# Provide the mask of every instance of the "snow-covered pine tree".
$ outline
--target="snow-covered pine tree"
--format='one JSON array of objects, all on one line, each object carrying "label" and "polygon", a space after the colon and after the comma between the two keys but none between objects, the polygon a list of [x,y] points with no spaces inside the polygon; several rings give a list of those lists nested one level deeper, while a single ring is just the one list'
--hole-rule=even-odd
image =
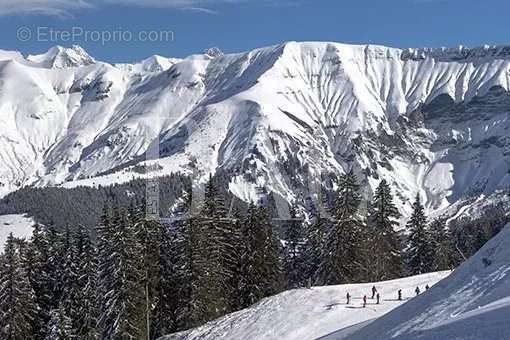
[{"label": "snow-covered pine tree", "polygon": [[290,215],[290,223],[286,226],[285,239],[286,242],[284,252],[284,267],[286,288],[291,289],[300,287],[304,285],[305,270],[303,249],[304,247],[304,241],[303,222],[298,215],[297,207],[294,203],[289,209]]},{"label": "snow-covered pine tree", "polygon": [[220,219],[219,227],[217,230],[217,238],[221,243],[218,248],[220,264],[221,269],[219,273],[220,283],[222,292],[223,300],[221,304],[220,314],[225,314],[231,312],[236,308],[237,304],[235,296],[235,292],[238,281],[238,271],[240,255],[240,221],[239,217],[234,216],[232,217],[224,218]]},{"label": "snow-covered pine tree", "polygon": [[145,207],[141,205],[137,207],[135,205],[131,205],[129,212],[130,223],[134,226],[134,231],[136,235],[137,246],[140,248],[137,251],[140,255],[139,263],[142,277],[142,283],[144,291],[144,311],[145,317],[144,338],[147,338],[147,333],[151,333],[151,324],[153,320],[154,307],[157,303],[156,299],[159,286],[159,267],[161,235],[161,226],[159,221],[145,218]]},{"label": "snow-covered pine tree", "polygon": [[48,325],[48,333],[44,340],[66,340],[75,339],[76,337],[73,331],[72,324],[72,320],[65,314],[65,310],[63,306],[59,306],[59,308],[52,310],[50,314],[50,319]]},{"label": "snow-covered pine tree", "polygon": [[99,339],[99,331],[97,327],[97,322],[99,314],[99,305],[97,279],[98,264],[97,261],[97,252],[89,234],[84,227],[79,227],[76,233],[74,243],[74,247],[76,254],[75,258],[76,264],[76,275],[77,281],[74,286],[77,291],[71,295],[75,296],[73,303],[74,307],[71,309],[75,311],[72,317],[73,327],[78,338],[82,340],[95,340]]},{"label": "snow-covered pine tree", "polygon": [[204,237],[200,237],[199,241],[202,242],[202,254],[205,258],[199,261],[203,265],[199,274],[201,289],[199,289],[203,305],[207,306],[207,311],[205,316],[205,321],[215,318],[227,312],[231,303],[229,302],[230,292],[230,288],[228,284],[232,277],[231,267],[234,260],[232,256],[233,250],[233,232],[234,224],[232,220],[226,218],[226,210],[224,201],[211,175],[206,185],[204,200],[203,204],[198,216],[194,217],[194,222],[200,229],[200,234]]},{"label": "snow-covered pine tree", "polygon": [[271,225],[268,209],[264,206],[258,206],[257,216],[259,223],[258,227],[262,229],[264,240],[264,245],[262,250],[263,254],[263,285],[264,289],[263,291],[264,297],[276,294],[282,291],[284,283],[283,280],[283,263],[282,265],[283,251],[281,245],[280,240],[274,231],[272,224]]},{"label": "snow-covered pine tree", "polygon": [[51,225],[46,228],[46,237],[48,245],[48,273],[50,274],[49,281],[51,293],[50,302],[51,309],[49,310],[57,309],[62,298],[65,283],[64,278],[64,268],[66,253],[66,249],[64,246],[64,237],[55,226]]},{"label": "snow-covered pine tree", "polygon": [[238,298],[241,308],[247,307],[257,302],[265,296],[264,285],[265,276],[264,257],[264,249],[266,242],[265,232],[261,227],[257,208],[252,202],[248,209],[246,216],[242,222],[242,227],[241,236],[242,244],[239,269],[240,269],[239,277]]},{"label": "snow-covered pine tree", "polygon": [[33,339],[35,335],[33,323],[37,316],[37,307],[34,300],[34,293],[27,276],[26,269],[23,265],[22,252],[17,247],[15,239],[11,233],[8,237],[4,249],[4,253],[0,258],[0,339],[5,340],[18,340]]},{"label": "snow-covered pine tree", "polygon": [[[100,263],[100,291],[104,294],[101,298],[99,325],[102,333],[102,338],[111,339],[142,339],[145,325],[145,312],[144,289],[140,283],[142,279],[139,263],[140,256],[136,240],[136,234],[133,227],[129,222],[127,212],[119,208],[115,208],[108,228],[102,229],[101,242],[109,244],[101,250],[99,259]],[[106,235],[102,232],[109,230]]]},{"label": "snow-covered pine tree", "polygon": [[35,302],[37,306],[37,314],[33,321],[34,335],[34,340],[43,340],[46,335],[46,326],[49,320],[52,307],[51,302],[52,291],[50,279],[51,275],[49,263],[49,245],[47,241],[45,233],[39,224],[34,224],[29,246],[32,258],[31,261],[32,272],[29,279],[35,295]]},{"label": "snow-covered pine tree", "polygon": [[184,194],[171,209],[170,225],[163,229],[161,246],[160,269],[162,282],[159,294],[161,303],[157,306],[155,326],[160,333],[168,333],[167,328],[172,332],[197,326],[208,320],[209,309],[212,304],[209,300],[206,281],[207,275],[203,275],[209,266],[207,256],[208,251],[203,220],[200,216],[189,216],[192,200],[192,191],[189,187]]},{"label": "snow-covered pine tree", "polygon": [[112,210],[109,206],[105,204],[102,212],[100,225],[96,227],[97,243],[97,266],[98,270],[97,275],[97,286],[98,304],[99,312],[97,324],[100,334],[106,326],[112,320],[107,320],[105,315],[103,316],[102,325],[99,319],[103,314],[105,305],[104,302],[104,298],[109,292],[110,275],[114,269],[113,267],[113,263],[110,258],[111,255],[114,251],[113,247],[114,233]]},{"label": "snow-covered pine tree", "polygon": [[25,271],[26,278],[28,281],[30,286],[34,292],[33,299],[35,311],[33,315],[32,326],[34,338],[38,337],[40,329],[41,325],[41,321],[39,318],[37,299],[34,288],[38,279],[37,274],[36,266],[37,259],[37,255],[35,249],[24,239],[16,239],[16,245],[19,252],[20,264]]},{"label": "snow-covered pine tree", "polygon": [[317,215],[314,217],[313,222],[305,227],[306,240],[304,246],[304,267],[305,265],[304,273],[307,284],[316,284],[318,281],[318,271],[321,261],[321,255],[325,245],[327,232],[327,220],[320,215],[320,211],[317,211]]},{"label": "snow-covered pine tree", "polygon": [[241,263],[241,257],[243,246],[241,233],[243,225],[243,219],[240,213],[237,210],[233,212],[231,223],[229,225],[229,232],[228,237],[229,251],[228,256],[230,261],[227,264],[227,269],[230,274],[230,278],[227,280],[229,305],[229,312],[237,311],[241,308],[238,298],[238,288],[240,283]]},{"label": "snow-covered pine tree", "polygon": [[61,243],[58,247],[62,248],[64,254],[63,263],[62,280],[63,284],[62,289],[62,293],[59,308],[64,308],[64,313],[71,321],[71,325],[74,326],[77,324],[77,320],[79,313],[79,301],[81,290],[78,284],[78,274],[77,257],[74,240],[74,236],[69,226],[67,225],[61,238]]},{"label": "snow-covered pine tree", "polygon": [[383,179],[377,187],[374,198],[373,211],[370,217],[370,229],[371,233],[370,238],[370,264],[371,271],[370,279],[373,281],[381,281],[401,277],[402,269],[401,244],[398,233],[394,229],[398,224],[398,220],[401,216],[393,200],[393,196],[389,184]]},{"label": "snow-covered pine tree", "polygon": [[430,239],[430,244],[433,254],[432,264],[431,271],[438,271],[445,270],[449,269],[453,267],[453,253],[451,235],[449,228],[446,225],[446,220],[439,218],[433,221],[430,225],[429,231]]},{"label": "snow-covered pine tree", "polygon": [[334,219],[333,224],[328,233],[327,240],[321,258],[321,262],[319,270],[319,282],[324,285],[359,282],[365,273],[364,262],[365,261],[363,247],[365,243],[362,227],[364,226],[358,214],[358,210],[361,200],[359,192],[360,188],[355,175],[352,170],[340,177],[338,195],[332,215]]},{"label": "snow-covered pine tree", "polygon": [[158,295],[154,312],[153,333],[156,337],[171,333],[186,328],[188,324],[188,307],[190,287],[191,285],[189,280],[193,275],[189,274],[192,269],[191,261],[193,250],[189,244],[191,223],[187,218],[191,206],[192,192],[190,187],[185,189],[184,193],[171,208],[168,225],[161,223],[161,241],[159,245],[159,253],[160,255],[158,263],[159,283]]},{"label": "snow-covered pine tree", "polygon": [[211,317],[211,309],[214,304],[212,300],[215,295],[207,291],[207,285],[212,275],[208,274],[207,271],[211,265],[205,255],[208,243],[205,239],[206,235],[204,232],[202,221],[194,218],[189,218],[181,225],[180,240],[180,244],[175,244],[179,247],[177,250],[182,257],[180,259],[182,266],[178,273],[178,282],[182,282],[178,294],[180,301],[178,309],[178,316],[182,325],[187,328],[194,327],[203,323]]},{"label": "snow-covered pine tree", "polygon": [[413,206],[413,212],[410,219],[407,224],[407,229],[409,230],[408,243],[408,247],[405,252],[407,269],[410,275],[416,275],[430,272],[433,258],[433,254],[430,245],[430,237],[427,228],[427,219],[424,212],[424,208],[421,202],[419,194],[417,194]]},{"label": "snow-covered pine tree", "polygon": [[153,320],[151,329],[155,339],[178,330],[177,326],[178,292],[180,287],[176,280],[177,275],[174,273],[182,268],[173,265],[180,254],[173,254],[173,232],[175,234],[174,223],[179,223],[175,221],[170,225],[160,224],[161,232],[161,240],[159,246],[158,273],[158,287],[155,299],[155,305],[153,311]]}]

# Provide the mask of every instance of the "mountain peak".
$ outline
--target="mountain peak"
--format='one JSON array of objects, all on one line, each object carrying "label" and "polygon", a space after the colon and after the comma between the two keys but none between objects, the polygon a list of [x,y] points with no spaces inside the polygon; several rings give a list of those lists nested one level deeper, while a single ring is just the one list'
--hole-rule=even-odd
[{"label": "mountain peak", "polygon": [[64,68],[84,66],[96,63],[94,58],[89,55],[83,48],[77,45],[72,45],[72,47],[68,48],[57,45],[51,48],[45,53],[38,55],[28,55],[27,60],[42,67],[59,69]]},{"label": "mountain peak", "polygon": [[209,48],[205,50],[204,51],[204,55],[208,56],[212,58],[215,58],[224,55],[223,51],[217,47],[211,47],[213,48]]},{"label": "mountain peak", "polygon": [[157,72],[164,71],[168,69],[177,62],[180,60],[173,58],[169,58],[163,57],[159,55],[154,55],[146,59],[141,62],[142,68],[144,71],[151,72]]}]

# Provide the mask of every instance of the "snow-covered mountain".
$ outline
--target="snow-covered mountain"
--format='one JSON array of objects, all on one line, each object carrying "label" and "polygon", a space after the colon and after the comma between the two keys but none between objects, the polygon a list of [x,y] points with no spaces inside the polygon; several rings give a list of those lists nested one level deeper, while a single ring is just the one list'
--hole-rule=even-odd
[{"label": "snow-covered mountain", "polygon": [[74,44],[71,48],[66,48],[59,46],[53,47],[43,54],[39,55],[29,55],[26,59],[35,66],[39,66],[47,68],[59,68],[76,67],[88,65],[95,63],[95,59],[90,56],[84,49]]},{"label": "snow-covered mountain", "polygon": [[[469,340],[487,339],[494,340],[507,340],[510,335],[510,324],[508,320],[510,313],[510,278],[508,274],[510,270],[510,224],[492,239],[478,252],[464,263],[448,277],[440,282],[423,295],[416,298],[396,309],[365,327],[346,339],[353,340],[363,339],[386,340],[394,339],[399,340],[415,339],[419,340],[446,339]],[[344,339],[339,331],[337,339]]]},{"label": "snow-covered mountain", "polygon": [[290,201],[299,194],[312,197],[323,173],[341,173],[352,166],[367,187],[367,195],[382,177],[387,179],[397,191],[400,204],[407,210],[414,194],[421,193],[430,211],[441,211],[455,203],[483,194],[488,195],[507,188],[510,181],[510,47],[493,47],[446,49],[399,49],[380,46],[291,42],[238,54],[206,53],[179,60],[155,56],[137,64],[112,65],[95,60],[79,47],[66,48],[56,47],[41,55],[24,58],[19,53],[0,51],[0,197],[25,185],[87,185],[124,181],[141,174],[131,171],[134,164],[145,161],[145,151],[157,145],[162,155],[152,176],[177,171],[192,172],[201,177],[220,169],[232,175],[230,190],[243,199],[255,199],[263,186]]}]

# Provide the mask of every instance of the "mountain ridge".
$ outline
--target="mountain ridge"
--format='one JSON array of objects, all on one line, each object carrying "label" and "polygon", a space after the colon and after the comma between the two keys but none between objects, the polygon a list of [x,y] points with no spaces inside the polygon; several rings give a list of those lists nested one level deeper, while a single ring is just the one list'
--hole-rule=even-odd
[{"label": "mountain ridge", "polygon": [[[422,195],[430,212],[441,211],[478,190],[487,195],[506,188],[510,181],[508,173],[508,108],[506,104],[510,87],[510,56],[505,46],[449,49],[400,49],[374,45],[351,45],[323,42],[288,42],[243,53],[209,56],[200,54],[181,59],[152,59],[148,67],[120,66],[96,61],[87,65],[58,68],[42,68],[16,61],[0,61],[1,96],[0,141],[1,176],[0,196],[26,185],[92,185],[127,180],[138,175],[129,171],[129,164],[143,162],[150,145],[158,144],[162,159],[147,162],[161,164],[163,169],[150,175],[161,175],[171,172],[197,173],[200,180],[220,168],[233,175],[229,190],[244,200],[256,200],[262,186],[288,201],[318,196],[317,183],[330,173],[338,174],[353,166],[368,195],[379,180],[384,177],[393,185],[405,212],[416,192]],[[110,175],[93,178],[112,169],[122,169]],[[480,168],[481,164],[489,166],[485,175]]]}]

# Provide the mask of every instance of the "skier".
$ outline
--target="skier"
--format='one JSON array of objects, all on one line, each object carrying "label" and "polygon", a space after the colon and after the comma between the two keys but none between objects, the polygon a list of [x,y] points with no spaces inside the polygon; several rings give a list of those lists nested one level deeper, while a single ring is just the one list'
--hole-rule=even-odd
[{"label": "skier", "polygon": [[373,300],[377,292],[377,290],[375,286],[373,286],[372,289],[372,298]]},{"label": "skier", "polygon": [[398,291],[398,300],[401,301],[402,299],[402,291],[400,288]]},{"label": "skier", "polygon": [[417,297],[420,293],[420,291],[419,287],[416,287],[415,292]]},{"label": "skier", "polygon": [[367,297],[365,294],[363,297],[363,308],[365,308],[366,307]]},{"label": "skier", "polygon": [[426,291],[430,288],[428,284],[425,286]]},{"label": "skier", "polygon": [[379,304],[380,302],[380,294],[378,293],[377,292],[376,297],[377,301],[376,304]]},{"label": "skier", "polygon": [[350,302],[350,297],[351,297],[349,293],[347,291],[346,298],[346,304],[348,305]]}]

